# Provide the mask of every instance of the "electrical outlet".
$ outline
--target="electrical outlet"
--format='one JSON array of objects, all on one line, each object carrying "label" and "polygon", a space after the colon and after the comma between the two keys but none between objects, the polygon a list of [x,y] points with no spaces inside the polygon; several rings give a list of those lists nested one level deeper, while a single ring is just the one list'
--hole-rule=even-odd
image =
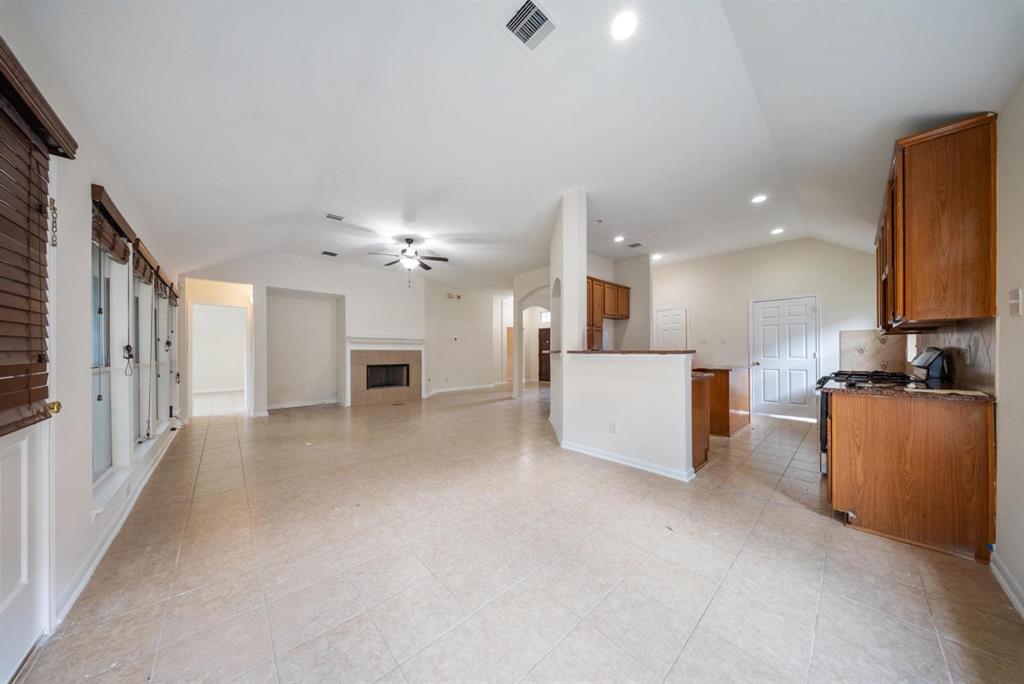
[{"label": "electrical outlet", "polygon": [[609,420],[608,425],[608,429],[610,434],[615,434],[616,432],[616,425],[615,421],[611,420]]}]

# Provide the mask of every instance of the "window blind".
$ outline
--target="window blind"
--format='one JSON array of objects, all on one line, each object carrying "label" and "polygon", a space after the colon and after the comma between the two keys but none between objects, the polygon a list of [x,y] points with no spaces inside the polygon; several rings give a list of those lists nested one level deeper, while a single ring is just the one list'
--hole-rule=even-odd
[{"label": "window blind", "polygon": [[98,208],[94,206],[92,221],[92,239],[101,249],[109,254],[111,258],[119,263],[126,264],[130,253],[129,243],[117,231],[110,223]]},{"label": "window blind", "polygon": [[73,159],[78,145],[5,43],[0,37],[0,436],[48,419],[47,331],[48,297],[47,262],[48,236],[47,223],[49,160],[51,154]]},{"label": "window blind", "polygon": [[49,418],[46,403],[48,397],[47,380],[47,228],[48,156],[34,143],[31,131],[12,109],[6,107],[0,115],[0,436]]}]

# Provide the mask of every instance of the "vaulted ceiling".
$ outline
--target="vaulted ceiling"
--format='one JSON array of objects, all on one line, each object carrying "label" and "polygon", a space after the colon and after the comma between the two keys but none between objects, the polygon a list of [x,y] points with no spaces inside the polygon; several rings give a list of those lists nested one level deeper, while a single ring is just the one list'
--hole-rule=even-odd
[{"label": "vaulted ceiling", "polygon": [[[659,251],[670,260],[726,251],[793,237],[812,236],[863,250],[871,245],[891,143],[897,137],[969,112],[998,109],[1024,71],[1024,2],[634,2],[640,28],[627,42],[612,41],[608,25],[624,3],[539,1],[558,26],[532,53],[514,41],[502,25],[522,0],[488,2],[26,3],[28,12],[96,133],[124,174],[148,222],[174,241],[166,261],[182,272],[255,253],[278,251],[314,256],[326,249],[339,252],[338,261],[380,266],[385,259],[365,255],[388,238],[408,234],[429,237],[425,249],[453,258],[431,276],[493,285],[546,262],[548,232],[561,191],[580,186],[590,193],[591,249],[611,258]],[[760,192],[770,197],[758,206],[748,200]],[[325,219],[327,211],[345,216],[345,223]]]}]

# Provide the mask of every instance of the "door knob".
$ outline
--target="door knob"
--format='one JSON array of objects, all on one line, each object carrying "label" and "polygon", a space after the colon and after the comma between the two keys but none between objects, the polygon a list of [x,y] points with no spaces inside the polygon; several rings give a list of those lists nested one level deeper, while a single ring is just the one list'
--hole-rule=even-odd
[{"label": "door knob", "polygon": [[760,366],[761,365],[760,361],[755,361],[753,365],[758,366]]},{"label": "door knob", "polygon": [[47,403],[47,409],[51,415],[55,415],[61,412],[62,408],[62,403],[59,401],[55,401]]}]

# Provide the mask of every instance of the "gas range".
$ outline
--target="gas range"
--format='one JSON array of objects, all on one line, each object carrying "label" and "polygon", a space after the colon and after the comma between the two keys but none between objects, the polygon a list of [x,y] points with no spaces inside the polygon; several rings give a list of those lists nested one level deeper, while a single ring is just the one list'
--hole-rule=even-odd
[{"label": "gas range", "polygon": [[849,388],[885,385],[906,385],[916,380],[905,373],[882,371],[848,371],[840,370],[819,379],[815,388],[819,390],[831,381]]}]

